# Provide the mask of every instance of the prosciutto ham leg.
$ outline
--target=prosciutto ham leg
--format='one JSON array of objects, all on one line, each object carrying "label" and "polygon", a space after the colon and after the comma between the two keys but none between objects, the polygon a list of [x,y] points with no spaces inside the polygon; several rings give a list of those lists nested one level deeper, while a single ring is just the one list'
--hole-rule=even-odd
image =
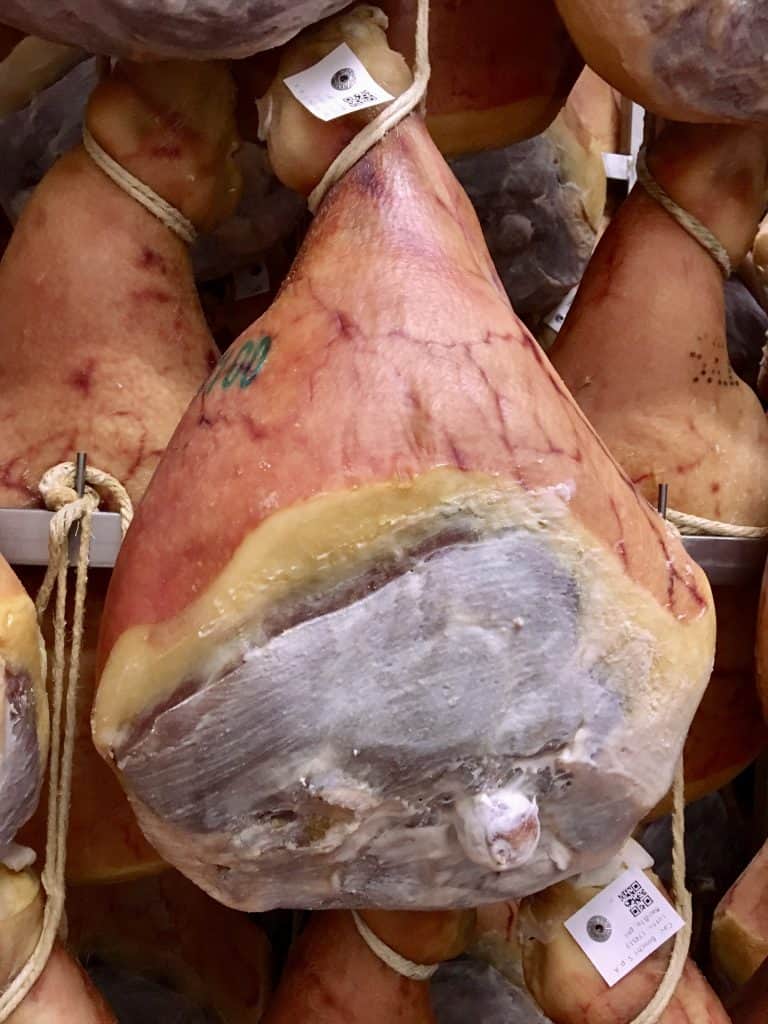
[{"label": "prosciutto ham leg", "polygon": [[[29,200],[0,267],[0,319],[5,326],[0,341],[0,506],[22,507],[39,504],[38,483],[43,471],[85,449],[91,463],[117,476],[138,501],[177,422],[218,356],[198,302],[189,257],[182,241],[106,176],[79,145],[53,167]],[[110,154],[203,229],[212,228],[230,210],[238,195],[238,176],[231,159],[235,141],[233,84],[221,66],[173,62],[155,65],[119,64],[91,96],[86,120],[93,135]],[[79,720],[68,866],[71,878],[81,882],[123,876],[157,867],[159,859],[140,834],[117,783],[93,748],[89,729],[98,626],[106,585],[105,573],[91,573],[81,674]],[[43,806],[23,838],[42,853],[46,810]],[[25,573],[31,593],[39,586],[41,573]]]},{"label": "prosciutto ham leg", "polygon": [[[609,226],[586,272],[574,304],[551,353],[554,364],[595,429],[647,499],[655,502],[658,484],[668,483],[671,507],[714,520],[753,526],[768,525],[768,424],[757,396],[731,369],[727,350],[723,285],[720,269],[706,250],[638,186]],[[758,129],[679,125],[668,128],[649,154],[649,167],[672,198],[707,226],[725,246],[735,267],[751,245],[762,209],[768,165],[766,138]],[[755,757],[766,742],[755,691],[752,657],[757,595],[754,587],[717,590],[718,642],[714,674],[686,748],[687,792],[692,799],[724,784]]]},{"label": "prosciutto ham leg", "polygon": [[14,863],[20,852],[12,844],[18,830],[35,810],[44,774],[48,748],[48,708],[45,690],[45,653],[34,606],[23,586],[4,559],[0,555],[0,862]]},{"label": "prosciutto ham leg", "polygon": [[[148,836],[165,857],[223,902],[249,910],[281,906],[434,908],[469,905],[532,891],[608,857],[668,786],[685,733],[711,669],[714,626],[708,585],[677,540],[618,469],[515,314],[493,269],[471,206],[417,117],[412,115],[368,153],[327,196],[276,302],[235,345],[191,404],[159,466],[120,554],[105,609],[101,673],[93,720],[96,743],[118,772]],[[270,152],[281,175],[340,138],[336,123],[304,122],[297,137],[279,137],[293,121],[281,107],[295,102],[279,80],[274,90]],[[383,31],[368,17],[371,45],[387,51]]]}]

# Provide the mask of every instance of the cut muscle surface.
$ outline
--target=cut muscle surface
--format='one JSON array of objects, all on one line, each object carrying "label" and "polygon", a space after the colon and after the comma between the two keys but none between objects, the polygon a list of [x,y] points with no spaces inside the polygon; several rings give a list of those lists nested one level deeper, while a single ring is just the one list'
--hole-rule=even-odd
[{"label": "cut muscle surface", "polygon": [[5,560],[0,555],[0,862],[12,855],[11,845],[18,830],[33,813],[38,801],[48,748],[48,708],[45,690],[45,653],[34,606],[21,583]]},{"label": "cut muscle surface", "polygon": [[[733,371],[728,358],[722,274],[711,255],[638,186],[607,229],[586,272],[575,301],[551,353],[554,365],[606,445],[649,501],[655,501],[659,483],[668,483],[670,507],[714,520],[753,526],[768,526],[768,424],[757,396]],[[733,265],[739,265],[754,236],[765,192],[768,151],[764,134],[749,128],[676,125],[666,130],[649,154],[649,165],[671,197],[710,228],[728,250]],[[717,589],[718,643],[714,674],[685,750],[688,796],[693,799],[726,783],[766,745],[755,687],[752,655],[757,595],[753,586]]]},{"label": "cut muscle surface", "polygon": [[727,989],[734,989],[748,982],[768,955],[768,842],[762,848],[719,903],[713,920],[711,940],[712,963],[719,982]]},{"label": "cut muscle surface", "polygon": [[678,541],[617,468],[512,310],[493,268],[472,208],[416,115],[383,138],[328,194],[276,302],[236,344],[192,403],[161,462],[123,547],[108,595],[102,638],[102,670],[93,716],[96,744],[117,769],[147,835],[167,859],[224,902],[250,909],[287,906],[459,907],[529,892],[610,855],[667,787],[685,733],[711,668],[714,630],[709,587]]},{"label": "cut muscle surface", "polygon": [[763,0],[637,0],[556,0],[561,16],[586,62],[612,86],[653,112],[671,120],[713,123],[768,121],[768,69],[764,57],[768,41],[768,10]]}]

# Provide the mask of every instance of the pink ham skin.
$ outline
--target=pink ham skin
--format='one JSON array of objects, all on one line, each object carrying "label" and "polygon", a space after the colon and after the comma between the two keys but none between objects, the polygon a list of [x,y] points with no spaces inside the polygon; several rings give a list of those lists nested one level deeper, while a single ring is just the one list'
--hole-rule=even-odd
[{"label": "pink ham skin", "polygon": [[[323,204],[302,251],[272,308],[246,332],[189,407],[139,509],[113,577],[101,642],[102,665],[117,637],[133,625],[160,623],[178,614],[221,570],[244,537],[270,514],[318,494],[393,479],[407,479],[439,466],[506,474],[528,490],[572,480],[571,510],[624,566],[627,573],[682,622],[697,618],[707,606],[707,595],[687,573],[690,559],[613,463],[532,338],[511,311],[464,194],[431,143],[420,120],[412,115],[359,162]],[[272,338],[268,359],[255,386],[226,390],[221,385],[247,339]],[[210,516],[207,502],[190,501],[190,485],[204,465],[206,490],[226,506],[227,516]],[[387,306],[372,314],[366,297],[380,293],[402,296],[399,309]],[[379,402],[382,392],[406,397],[407,415],[399,404]],[[357,255],[366,240],[377,257],[366,262]],[[471,309],[472,334],[462,333]],[[179,509],[184,509],[184,530],[179,529]],[[252,486],[241,486],[246,472]]]},{"label": "pink ham skin", "polygon": [[[429,983],[410,980],[396,973],[371,952],[358,933],[349,912],[331,911],[315,914],[293,948],[279,987],[264,1019],[264,1024],[391,1024],[395,1021],[405,1024],[436,1024],[430,1005]],[[375,934],[403,956],[417,963],[431,964],[456,957],[463,951],[473,925],[473,913],[408,913],[371,911],[362,915]]]},{"label": "pink ham skin", "polygon": [[[45,470],[85,449],[91,463],[118,476],[135,502],[140,497],[182,412],[218,356],[199,305],[186,245],[146,209],[116,186],[78,146],[54,165],[26,205],[0,266],[0,317],[4,327],[0,353],[0,507],[38,506],[37,483]],[[235,134],[233,84],[223,67],[171,62],[166,65],[120,65],[93,91],[86,119],[94,137],[118,161],[202,228],[214,227],[237,200],[238,178],[230,158]]]},{"label": "pink ham skin", "polygon": [[766,959],[749,981],[727,1004],[732,1024],[764,1024],[768,1017],[768,959]]},{"label": "pink ham skin", "polygon": [[[648,1004],[658,988],[667,965],[672,943],[666,943],[613,987],[609,988],[563,926],[563,922],[599,891],[593,887],[578,887],[569,883],[561,883],[524,901],[521,913],[521,931],[526,985],[541,1008],[554,1024],[629,1024]],[[730,1024],[730,1019],[717,997],[690,958],[670,1003],[657,1024]]]},{"label": "pink ham skin", "polygon": [[96,1024],[117,1024],[116,1019],[81,967],[61,947],[56,945],[42,974],[25,999],[10,1017],[7,1024]]}]

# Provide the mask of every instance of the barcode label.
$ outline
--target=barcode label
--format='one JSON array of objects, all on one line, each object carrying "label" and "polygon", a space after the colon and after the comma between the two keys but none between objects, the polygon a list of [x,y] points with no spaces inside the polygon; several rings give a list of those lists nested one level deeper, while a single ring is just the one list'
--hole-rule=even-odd
[{"label": "barcode label", "polygon": [[634,868],[624,872],[565,922],[566,928],[609,986],[613,986],[680,930],[685,923],[665,897],[639,869]]},{"label": "barcode label", "polygon": [[646,909],[652,906],[654,901],[653,898],[639,882],[635,881],[618,893],[618,899],[630,913],[633,918],[640,917]]},{"label": "barcode label", "polygon": [[347,44],[343,43],[319,62],[303,71],[284,79],[284,83],[299,102],[315,116],[324,121],[329,121],[356,111],[391,101],[394,97],[384,89],[374,80],[358,57]]},{"label": "barcode label", "polygon": [[573,303],[578,289],[578,285],[572,288],[565,296],[560,303],[549,315],[544,321],[545,325],[558,333],[562,326]]}]

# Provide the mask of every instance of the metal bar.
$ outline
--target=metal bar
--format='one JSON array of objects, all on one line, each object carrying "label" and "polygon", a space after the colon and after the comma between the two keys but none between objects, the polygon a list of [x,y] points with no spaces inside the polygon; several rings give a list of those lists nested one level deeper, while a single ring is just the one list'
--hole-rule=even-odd
[{"label": "metal bar", "polygon": [[[49,526],[53,513],[38,509],[0,509],[0,552],[9,563],[17,565],[48,565],[48,542]],[[94,567],[110,567],[114,565],[122,540],[119,514],[109,512],[95,512],[93,516],[90,552],[90,565]]]}]

